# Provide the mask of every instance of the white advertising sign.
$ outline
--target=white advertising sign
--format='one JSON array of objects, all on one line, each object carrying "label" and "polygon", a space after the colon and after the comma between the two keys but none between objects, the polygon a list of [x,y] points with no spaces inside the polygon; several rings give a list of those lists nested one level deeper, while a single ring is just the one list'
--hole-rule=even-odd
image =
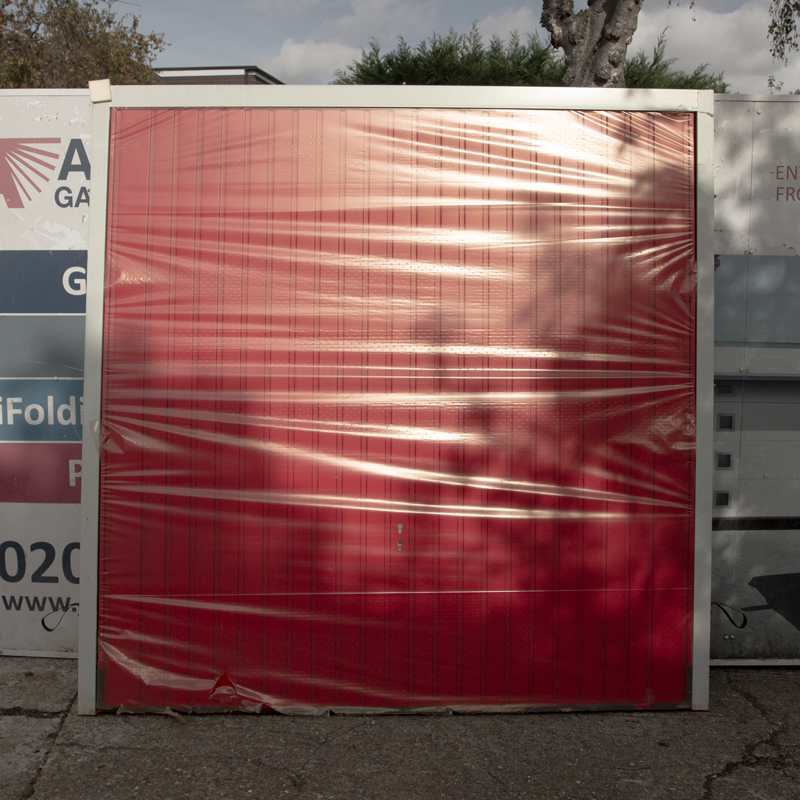
[{"label": "white advertising sign", "polygon": [[0,363],[0,655],[77,656],[83,359],[88,219],[90,202],[91,104],[86,90],[0,90]]},{"label": "white advertising sign", "polygon": [[91,123],[91,107],[87,91],[34,92],[23,90],[2,90],[0,94],[0,196],[0,250],[87,250],[88,233]]},{"label": "white advertising sign", "polygon": [[3,531],[0,546],[0,653],[22,655],[55,655],[73,653],[77,644],[79,599],[79,552],[80,506],[73,504],[22,504],[4,503],[2,507]]}]

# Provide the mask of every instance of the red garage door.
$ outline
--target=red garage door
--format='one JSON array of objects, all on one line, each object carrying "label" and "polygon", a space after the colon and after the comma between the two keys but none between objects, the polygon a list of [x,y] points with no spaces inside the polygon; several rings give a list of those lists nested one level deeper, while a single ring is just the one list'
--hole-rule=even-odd
[{"label": "red garage door", "polygon": [[692,114],[525,111],[310,109],[112,109],[103,369],[98,664],[98,707],[271,708],[287,711],[389,707],[658,707],[690,705],[687,671],[691,665],[695,430],[694,132]]}]

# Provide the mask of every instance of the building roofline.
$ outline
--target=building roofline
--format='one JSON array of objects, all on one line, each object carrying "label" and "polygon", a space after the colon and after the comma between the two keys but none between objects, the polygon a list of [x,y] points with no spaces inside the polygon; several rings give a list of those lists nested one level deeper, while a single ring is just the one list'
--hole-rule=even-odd
[{"label": "building roofline", "polygon": [[271,83],[279,85],[285,85],[279,79],[257,66],[253,65],[223,65],[221,66],[198,66],[176,67],[153,67],[154,71],[159,74],[164,73],[188,73],[192,72],[199,73],[223,73],[230,72],[255,73],[264,78],[267,83]]}]

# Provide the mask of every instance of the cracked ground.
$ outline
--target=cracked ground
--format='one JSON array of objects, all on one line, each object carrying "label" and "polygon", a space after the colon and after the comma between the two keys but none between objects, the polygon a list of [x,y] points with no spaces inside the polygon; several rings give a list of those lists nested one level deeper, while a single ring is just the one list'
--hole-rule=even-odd
[{"label": "cracked ground", "polygon": [[800,796],[800,668],[716,669],[712,671],[710,712],[638,712],[412,717],[302,717],[223,715],[174,717],[149,715],[78,717],[75,712],[75,661],[14,658],[1,658],[0,673],[0,800],[127,800],[259,798],[325,800],[399,800],[515,798],[590,800],[657,798],[711,800],[794,800]]}]

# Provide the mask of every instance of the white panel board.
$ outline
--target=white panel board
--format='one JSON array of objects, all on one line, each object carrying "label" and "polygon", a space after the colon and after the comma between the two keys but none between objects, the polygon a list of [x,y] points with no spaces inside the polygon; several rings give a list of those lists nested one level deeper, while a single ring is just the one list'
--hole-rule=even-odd
[{"label": "white panel board", "polygon": [[80,558],[78,537],[80,513],[79,504],[2,504],[2,526],[0,530],[0,655],[33,654],[52,656],[75,654],[78,629]]},{"label": "white panel board", "polygon": [[[87,90],[0,90],[0,402],[5,413],[0,436],[0,654],[75,656],[78,642],[78,582],[81,460],[79,406],[82,393],[83,338],[91,167],[91,106]],[[8,417],[9,402],[12,409],[30,407],[29,426],[21,425],[25,414]],[[63,400],[65,390],[75,399]]]},{"label": "white panel board", "polygon": [[86,250],[88,234],[91,110],[87,91],[36,92],[24,90],[5,90],[0,92],[0,228],[0,249],[5,250]]},{"label": "white panel board", "polygon": [[759,530],[755,531],[716,531],[713,537],[711,659],[800,659],[800,530]]},{"label": "white panel board", "polygon": [[797,225],[797,217],[800,210],[800,98],[794,96],[778,97],[718,96],[715,101],[715,253],[729,255],[770,255],[787,256],[800,255],[800,229]]},{"label": "white panel board", "polygon": [[728,102],[728,98],[718,95],[715,99],[715,201],[714,205],[715,221],[715,254],[737,255],[749,253],[750,202],[752,163],[752,120],[754,113],[753,102]]}]

